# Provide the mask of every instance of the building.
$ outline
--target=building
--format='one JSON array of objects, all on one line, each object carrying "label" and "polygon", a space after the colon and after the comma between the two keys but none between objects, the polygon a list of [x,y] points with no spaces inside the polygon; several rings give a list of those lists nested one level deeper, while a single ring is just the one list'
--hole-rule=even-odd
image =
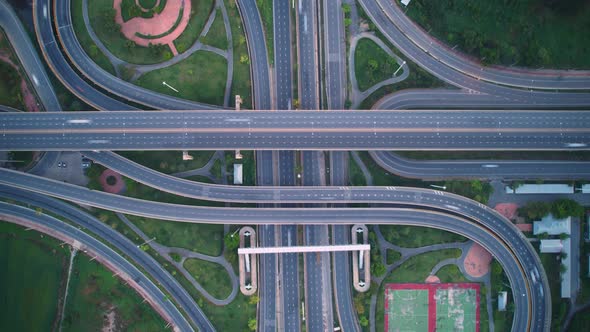
[{"label": "building", "polygon": [[571,234],[571,217],[559,220],[552,218],[554,217],[550,214],[539,221],[535,221],[533,225],[533,234],[536,235],[543,233],[546,233],[550,235],[558,235],[564,233]]},{"label": "building", "polygon": [[568,239],[563,240],[563,249],[562,251],[566,254],[564,259],[562,255],[561,264],[565,265],[565,271],[561,275],[561,298],[571,298],[571,294],[572,274],[571,270],[572,266],[572,258],[571,252],[572,250],[571,245],[571,241],[568,237]]},{"label": "building", "polygon": [[237,185],[241,185],[243,182],[243,175],[242,168],[243,170],[242,164],[234,164],[233,181],[234,184]]},{"label": "building", "polygon": [[507,291],[501,291],[503,292],[499,292],[498,299],[498,310],[501,311],[506,311],[507,301]]},{"label": "building", "polygon": [[566,184],[523,184],[512,190],[513,189],[509,187],[505,188],[507,193],[524,194],[574,194],[574,187],[570,185]]},{"label": "building", "polygon": [[401,3],[405,6],[407,6],[410,2],[412,0],[401,0]]},{"label": "building", "polygon": [[551,239],[547,240],[541,240],[540,247],[540,252],[543,253],[559,253],[562,251],[563,247],[562,241],[558,239]]}]

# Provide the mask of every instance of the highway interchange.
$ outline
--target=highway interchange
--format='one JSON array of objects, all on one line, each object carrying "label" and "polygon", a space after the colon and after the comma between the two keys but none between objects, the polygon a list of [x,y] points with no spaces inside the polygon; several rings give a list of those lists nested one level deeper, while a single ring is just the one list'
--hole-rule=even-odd
[{"label": "highway interchange", "polygon": [[[280,158],[288,171],[293,169],[293,152],[263,151],[257,155],[261,182],[268,187],[230,187],[186,183],[146,169],[110,152],[90,152],[91,150],[208,149],[305,150],[468,149],[587,149],[590,142],[588,115],[577,111],[546,112],[464,111],[376,112],[301,112],[168,112],[134,113],[1,114],[2,134],[0,149],[64,151],[86,151],[91,158],[135,179],[163,190],[191,197],[215,200],[267,204],[290,203],[380,203],[380,207],[355,209],[336,205],[329,208],[216,208],[181,206],[124,198],[7,170],[0,170],[0,184],[28,191],[23,196],[43,197],[32,192],[120,212],[167,220],[232,224],[239,220],[251,220],[250,224],[263,224],[262,245],[275,243],[273,224],[352,224],[358,222],[424,225],[457,232],[475,240],[492,252],[505,268],[513,289],[523,291],[522,297],[515,296],[516,310],[513,331],[537,331],[549,329],[550,303],[548,286],[534,250],[511,223],[481,204],[443,192],[401,187],[347,187],[341,178],[343,166],[332,166],[336,177],[331,179],[332,187],[269,187],[279,183],[294,186],[293,172],[280,172],[282,181],[274,178],[273,158]],[[409,58],[436,76],[463,89],[459,92],[439,91],[434,93],[427,91],[402,92],[385,97],[377,106],[384,109],[436,107],[450,94],[455,94],[448,102],[449,107],[492,108],[496,105],[513,109],[587,107],[590,103],[588,94],[575,92],[561,93],[536,90],[589,90],[588,75],[577,72],[518,72],[477,67],[445,48],[433,47],[430,37],[412,25],[395,4],[380,0],[360,0],[361,5],[388,39]],[[117,111],[136,110],[123,101],[128,100],[156,109],[215,109],[219,107],[180,100],[141,89],[116,78],[98,68],[83,52],[73,33],[68,1],[34,0],[35,28],[45,60],[63,84],[89,104],[100,110]],[[275,8],[275,17],[285,17],[275,27],[275,66],[276,92],[270,86],[264,34],[254,0],[238,0],[238,5],[244,22],[252,64],[254,104],[257,109],[286,109],[292,107],[291,52],[280,52],[291,47],[289,1]],[[343,32],[341,26],[335,25],[324,31],[328,56],[324,61],[333,74],[326,74],[326,94],[329,109],[341,109],[343,102],[342,59],[334,56]],[[197,312],[188,314],[193,324],[203,330],[214,330],[196,305],[178,301],[183,297],[176,285],[167,290],[184,309],[192,306]],[[317,69],[318,56],[308,55],[299,59],[301,67],[306,63]],[[325,15],[333,17],[338,8],[324,3]],[[50,88],[39,88],[44,102],[51,99]],[[543,280],[532,280],[531,272],[539,268]],[[174,316],[176,326],[184,326],[183,318]],[[310,109],[317,109],[314,94],[308,94],[312,101]],[[25,211],[18,211],[29,220],[38,219]],[[558,174],[563,164],[546,174]],[[299,77],[299,85],[311,83]],[[300,93],[302,108],[307,99]],[[119,95],[115,98],[107,96],[107,91]],[[306,29],[299,21],[300,33]],[[101,91],[82,77],[98,85]],[[270,312],[276,304],[268,303]],[[0,16],[3,22],[12,18]],[[18,56],[30,60],[37,57]],[[523,166],[530,171],[533,165]],[[156,272],[147,270],[155,278]]]}]

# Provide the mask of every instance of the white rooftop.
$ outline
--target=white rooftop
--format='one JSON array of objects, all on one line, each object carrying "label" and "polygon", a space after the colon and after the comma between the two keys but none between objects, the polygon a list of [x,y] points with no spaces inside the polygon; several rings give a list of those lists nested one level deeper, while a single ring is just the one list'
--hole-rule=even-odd
[{"label": "white rooftop", "polygon": [[233,179],[233,183],[237,185],[241,185],[243,183],[243,179],[242,164],[234,164],[234,170]]},{"label": "white rooftop", "polygon": [[410,2],[412,0],[401,0],[401,3],[405,6],[407,6]]},{"label": "white rooftop", "polygon": [[574,187],[570,185],[566,184],[524,184],[517,187],[514,191],[514,193],[519,194],[570,194],[574,193]]},{"label": "white rooftop", "polygon": [[561,279],[561,298],[571,298],[571,280],[572,276],[571,269],[572,261],[571,263],[572,258],[571,251],[571,241],[568,237],[568,239],[563,240],[563,252],[567,254],[565,258],[566,259],[562,258],[561,263],[566,266],[566,271],[562,274]]},{"label": "white rooftop", "polygon": [[498,299],[498,310],[500,311],[504,311],[506,310],[507,302],[507,291],[501,291],[503,292],[499,292]]},{"label": "white rooftop", "polygon": [[562,241],[558,239],[549,239],[545,240],[541,240],[540,247],[540,252],[543,253],[558,253],[562,251],[563,247]]},{"label": "white rooftop", "polygon": [[571,217],[564,219],[558,220],[554,219],[552,215],[550,214],[539,221],[535,221],[533,225],[533,234],[535,235],[543,233],[547,233],[550,235],[558,235],[562,233],[571,234]]}]

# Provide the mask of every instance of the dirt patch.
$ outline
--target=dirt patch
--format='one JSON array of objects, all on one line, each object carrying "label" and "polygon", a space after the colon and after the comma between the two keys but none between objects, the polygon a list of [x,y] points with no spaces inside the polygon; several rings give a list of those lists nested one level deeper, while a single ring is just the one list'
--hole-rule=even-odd
[{"label": "dirt patch", "polygon": [[496,205],[494,209],[508,219],[513,221],[516,219],[517,215],[517,210],[518,206],[516,204],[510,203],[500,203]]},{"label": "dirt patch", "polygon": [[435,275],[430,275],[426,278],[425,283],[440,283],[440,278]]},{"label": "dirt patch", "polygon": [[[174,55],[178,54],[173,41],[179,37],[188,25],[191,13],[191,0],[168,0],[165,5],[161,13],[155,13],[152,18],[135,17],[125,22],[123,19],[121,11],[121,4],[122,0],[114,0],[113,8],[116,10],[115,19],[116,23],[121,26],[121,31],[127,39],[131,40],[141,46],[147,47],[151,44],[155,44],[168,45]],[[142,36],[154,36],[151,38],[145,38]]]},{"label": "dirt patch", "polygon": [[489,273],[490,269],[490,265],[492,258],[491,254],[484,248],[475,242],[470,248],[464,261],[464,267],[466,272],[471,276],[477,278],[481,277]]},{"label": "dirt patch", "polygon": [[[106,169],[99,178],[99,181],[105,192],[114,193],[118,194],[123,192],[125,188],[125,184],[122,176],[118,173],[110,169]],[[111,184],[108,183],[115,183]]]},{"label": "dirt patch", "polygon": [[103,324],[102,329],[101,327],[101,332],[115,332],[117,329],[117,317],[116,312],[114,307],[109,308],[109,312],[104,315]]}]

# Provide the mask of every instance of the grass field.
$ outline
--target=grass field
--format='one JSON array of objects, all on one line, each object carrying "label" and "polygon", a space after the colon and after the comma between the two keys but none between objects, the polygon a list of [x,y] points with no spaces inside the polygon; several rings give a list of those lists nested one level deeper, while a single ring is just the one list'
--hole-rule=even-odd
[{"label": "grass field", "polygon": [[236,95],[240,95],[243,101],[242,108],[252,108],[252,94],[251,90],[252,84],[250,74],[250,63],[241,63],[240,58],[244,55],[248,56],[248,51],[245,34],[241,21],[241,18],[235,0],[224,0],[228,13],[232,34],[232,38],[234,57],[234,65],[230,103],[230,107],[235,107],[235,100],[233,97]]},{"label": "grass field", "polygon": [[401,258],[401,254],[398,252],[392,249],[387,249],[386,252],[386,263],[388,264],[392,264],[397,261]]},{"label": "grass field", "polygon": [[120,31],[120,26],[114,22],[115,13],[112,0],[93,0],[88,2],[88,8],[90,15],[90,22],[93,29],[98,37],[109,50],[114,55],[127,62],[134,64],[152,64],[162,62],[172,57],[172,54],[167,46],[150,48],[139,46],[134,43],[129,41]]},{"label": "grass field", "polygon": [[393,77],[393,74],[399,66],[396,60],[388,55],[388,54],[372,40],[365,38],[359,40],[355,52],[355,73],[360,91],[363,91],[380,82]]},{"label": "grass field", "polygon": [[135,162],[160,172],[168,174],[200,168],[202,167],[210,160],[214,153],[213,151],[191,151],[190,154],[195,159],[187,161],[182,161],[182,153],[179,151],[119,151],[118,154]]},{"label": "grass field", "polygon": [[204,287],[211,295],[219,299],[226,299],[230,294],[232,289],[231,285],[231,281],[227,271],[222,266],[218,264],[198,259],[188,259],[184,262],[184,266],[200,285]]},{"label": "grass field", "polygon": [[412,248],[442,243],[459,242],[466,241],[466,238],[454,233],[448,232],[442,230],[431,228],[411,226],[384,225],[380,225],[380,229],[384,237],[387,241],[399,246],[404,247]]},{"label": "grass field", "polygon": [[128,287],[110,271],[95,261],[90,261],[90,257],[79,255],[75,258],[70,283],[70,289],[65,312],[63,331],[99,331],[108,325],[109,313],[117,330],[126,331],[165,331],[166,322],[146,303],[142,303],[142,298],[132,289]]},{"label": "grass field", "polygon": [[210,14],[214,7],[214,0],[191,0],[191,17],[189,23],[181,35],[173,42],[179,53],[182,53],[194,44],[200,35],[207,21]]},{"label": "grass field", "polygon": [[[214,53],[202,51],[198,51],[179,63],[166,68],[155,70],[145,74],[134,83],[137,85],[158,92],[185,99],[216,105],[223,105],[225,88],[227,75],[227,63],[224,58]],[[164,81],[171,86],[177,89],[179,93],[162,84]]]},{"label": "grass field", "polygon": [[[85,51],[95,63],[108,72],[115,75],[115,71],[112,65],[108,59],[97,46],[91,38],[84,23],[83,15],[82,0],[71,0],[72,22],[76,36]],[[89,12],[89,18],[91,16]]]},{"label": "grass field", "polygon": [[541,0],[502,1],[470,0],[455,0],[453,1],[417,1],[408,6],[407,15],[432,34],[452,47],[457,44],[459,49],[480,59],[485,58],[484,63],[511,65],[535,67],[578,68],[590,68],[590,3],[582,0],[549,1]]},{"label": "grass field", "polygon": [[385,296],[388,300],[388,311],[386,314],[388,322],[387,323],[388,327],[386,331],[403,331],[428,332],[428,290],[394,290],[388,289]]},{"label": "grass field", "polygon": [[221,254],[223,238],[223,225],[202,224],[165,221],[134,216],[126,216],[149,237],[155,237],[157,242],[166,246],[179,247],[209,255],[217,256]]},{"label": "grass field", "polygon": [[225,50],[227,49],[228,43],[224,24],[223,20],[223,16],[221,10],[218,10],[212,25],[211,26],[209,31],[206,36],[201,39],[202,43]]},{"label": "grass field", "polygon": [[0,319],[0,331],[42,331],[57,330],[57,321],[58,299],[61,294],[60,286],[62,279],[67,273],[68,250],[59,246],[60,241],[51,238],[34,231],[25,231],[23,227],[0,221],[0,281],[2,285]]}]

